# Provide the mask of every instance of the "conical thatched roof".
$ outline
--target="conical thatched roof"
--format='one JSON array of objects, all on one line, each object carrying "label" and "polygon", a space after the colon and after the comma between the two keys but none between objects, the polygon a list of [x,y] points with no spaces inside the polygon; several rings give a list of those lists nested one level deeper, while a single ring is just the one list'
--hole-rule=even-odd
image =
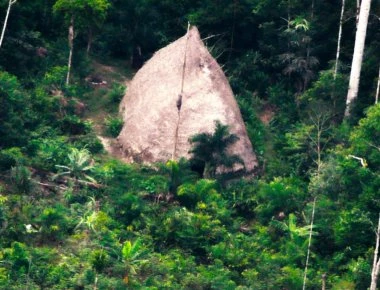
[{"label": "conical thatched roof", "polygon": [[252,171],[257,164],[239,109],[228,82],[221,68],[210,54],[200,38],[198,30],[193,26],[186,35],[157,52],[135,75],[121,104],[120,109],[124,119],[124,126],[118,138],[120,144],[127,159],[132,162],[149,162],[166,161],[172,158],[189,157],[190,145],[188,141],[191,136],[203,132],[214,132],[216,119],[230,126],[230,131],[240,138],[230,149],[231,153],[240,155],[245,165],[247,171]]}]

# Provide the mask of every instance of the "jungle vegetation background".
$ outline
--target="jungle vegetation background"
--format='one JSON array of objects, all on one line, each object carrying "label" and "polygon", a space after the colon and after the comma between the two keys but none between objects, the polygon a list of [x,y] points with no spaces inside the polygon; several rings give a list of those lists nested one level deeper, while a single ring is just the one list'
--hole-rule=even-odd
[{"label": "jungle vegetation background", "polygon": [[[0,289],[303,289],[366,289],[370,287],[380,203],[380,105],[375,105],[380,59],[379,1],[373,0],[369,16],[359,92],[349,116],[344,117],[357,20],[357,1],[346,0],[342,20],[342,34],[338,63],[336,59],[342,2],[318,0],[176,0],[57,0],[0,0],[1,24],[6,28],[0,50]],[[106,154],[98,135],[116,137],[122,125],[116,110],[126,88],[125,80],[131,77],[137,67],[157,50],[185,34],[188,22],[198,27],[211,53],[223,67],[238,101],[251,140],[260,164],[255,177],[241,178],[213,175],[207,179],[191,169],[191,161],[181,160],[149,166],[122,163]],[[217,156],[218,151],[208,143],[216,135],[197,139],[196,156]],[[108,81],[102,86],[90,85],[99,79]],[[219,128],[226,137],[229,130],[219,123]]]}]

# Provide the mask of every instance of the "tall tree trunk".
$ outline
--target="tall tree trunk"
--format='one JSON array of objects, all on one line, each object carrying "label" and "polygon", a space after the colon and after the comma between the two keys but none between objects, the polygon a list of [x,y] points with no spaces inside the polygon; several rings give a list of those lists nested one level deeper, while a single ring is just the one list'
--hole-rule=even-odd
[{"label": "tall tree trunk", "polygon": [[97,290],[98,289],[97,284],[98,286],[98,275],[97,270],[95,276],[94,286],[93,290]]},{"label": "tall tree trunk", "polygon": [[[315,151],[317,154],[317,160],[314,161],[317,165],[317,172],[316,172],[318,179],[321,173],[322,159],[322,155],[324,147],[322,144],[323,133],[327,131],[330,127],[328,123],[329,115],[319,112],[314,115],[310,115],[311,120],[317,130],[316,138],[309,135],[310,142],[315,146]],[[307,273],[308,269],[311,250],[312,238],[315,216],[317,196],[314,196],[312,208],[312,212],[310,222],[310,226],[308,243],[307,254],[304,271],[303,288],[301,289],[305,290],[307,281]],[[326,276],[325,273],[322,277],[323,286],[325,284],[325,280]]]},{"label": "tall tree trunk", "polygon": [[230,60],[233,51],[234,37],[235,35],[236,19],[237,10],[238,0],[234,0],[233,9],[233,19],[231,35],[230,43],[230,47],[229,51],[228,60]]},{"label": "tall tree trunk", "polygon": [[371,275],[371,281],[370,290],[376,290],[377,286],[377,282],[379,274],[380,268],[380,259],[378,258],[380,239],[380,214],[379,212],[378,228],[377,226],[376,237],[376,245],[374,254],[374,258],[372,270]]},{"label": "tall tree trunk", "polygon": [[88,33],[88,38],[87,47],[86,51],[87,55],[88,56],[91,49],[92,44],[93,40],[93,30],[90,26]]},{"label": "tall tree trunk", "polygon": [[313,203],[311,220],[310,225],[309,237],[308,244],[307,255],[304,272],[303,287],[302,289],[305,290],[306,288],[307,277],[307,273],[309,261],[311,250],[312,232],[313,232],[314,218],[315,214],[316,202],[317,197],[314,197]]},{"label": "tall tree trunk", "polygon": [[68,64],[68,70],[66,80],[66,85],[69,85],[70,79],[70,75],[72,63],[73,48],[74,34],[74,16],[72,16],[70,22],[69,30],[68,35],[68,39],[70,51],[69,55]]},{"label": "tall tree trunk", "polygon": [[[310,68],[309,67],[310,61],[310,53],[311,49],[310,47],[311,41],[311,37],[307,44],[306,55],[306,69]],[[310,24],[313,25],[314,15],[315,0],[312,0],[311,5],[311,11],[310,20]],[[303,90],[304,92],[306,89],[307,83],[305,82]]]},{"label": "tall tree trunk", "polygon": [[375,97],[375,104],[379,103],[378,102],[379,95],[380,85],[380,66],[379,69],[379,73],[378,77],[377,86]]},{"label": "tall tree trunk", "polygon": [[321,277],[322,279],[322,290],[326,290],[326,275],[327,277],[326,273],[323,273]]},{"label": "tall tree trunk", "polygon": [[357,97],[359,86],[361,69],[363,57],[368,20],[370,9],[371,4],[371,0],[363,0],[361,4],[360,11],[359,20],[355,40],[355,44],[350,76],[349,87],[346,102],[345,118],[346,117],[350,116],[350,112],[352,103]]},{"label": "tall tree trunk", "polygon": [[17,0],[9,0],[8,6],[5,19],[4,22],[2,31],[0,39],[0,46],[1,48],[4,37],[5,32],[8,20],[9,14],[10,14],[11,6],[17,2]]},{"label": "tall tree trunk", "polygon": [[357,28],[359,20],[360,8],[360,0],[357,0],[356,3],[356,28]]},{"label": "tall tree trunk", "polygon": [[290,0],[288,0],[287,7],[287,29],[289,32],[290,26]]},{"label": "tall tree trunk", "polygon": [[345,0],[342,0],[341,12],[340,17],[339,27],[338,38],[337,48],[335,65],[334,72],[334,80],[335,80],[337,75],[339,63],[340,52],[341,44],[342,32],[343,20],[345,5]]}]

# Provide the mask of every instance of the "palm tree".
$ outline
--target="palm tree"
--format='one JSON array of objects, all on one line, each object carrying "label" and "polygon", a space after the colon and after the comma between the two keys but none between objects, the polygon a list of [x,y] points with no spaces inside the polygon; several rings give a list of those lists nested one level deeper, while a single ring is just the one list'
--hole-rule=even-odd
[{"label": "palm tree", "polygon": [[203,177],[207,178],[211,178],[215,177],[218,167],[231,168],[237,163],[245,165],[244,164],[241,158],[235,154],[229,154],[227,150],[231,144],[232,145],[239,140],[238,136],[229,132],[229,127],[220,123],[219,121],[215,121],[215,130],[213,134],[209,133],[200,133],[190,138],[189,142],[194,145],[190,151],[193,155],[192,160],[191,158],[192,163],[203,167]]},{"label": "palm tree", "polygon": [[59,177],[68,176],[72,179],[77,183],[88,184],[96,184],[96,180],[87,174],[94,168],[92,159],[89,150],[85,148],[82,149],[72,148],[70,153],[68,155],[68,159],[69,161],[67,165],[56,165],[56,167],[64,171],[58,173],[52,178],[55,179]]},{"label": "palm tree", "polygon": [[167,176],[168,180],[168,185],[169,193],[174,195],[177,191],[177,189],[180,185],[185,183],[194,181],[196,178],[196,174],[191,170],[189,162],[184,158],[180,158],[178,161],[174,160],[170,160],[164,164],[161,165],[159,169],[161,174]]},{"label": "palm tree", "polygon": [[142,240],[139,238],[132,243],[131,241],[127,240],[123,245],[122,250],[122,254],[123,260],[126,266],[126,271],[127,271],[124,277],[124,283],[128,284],[129,282],[130,275],[136,275],[137,271],[141,265],[149,261],[145,259],[142,258],[148,253],[148,249],[143,245]]}]

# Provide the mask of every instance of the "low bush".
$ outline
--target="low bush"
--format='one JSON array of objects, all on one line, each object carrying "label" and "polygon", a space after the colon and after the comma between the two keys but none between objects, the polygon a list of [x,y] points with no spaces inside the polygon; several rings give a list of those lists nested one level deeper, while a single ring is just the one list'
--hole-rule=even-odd
[{"label": "low bush", "polygon": [[14,166],[18,163],[23,163],[24,159],[23,154],[20,148],[16,147],[11,147],[11,148],[0,150],[0,170],[7,170]]},{"label": "low bush", "polygon": [[112,87],[108,94],[108,97],[111,103],[114,103],[119,104],[123,97],[126,91],[126,87],[120,84],[116,83],[115,82],[112,86]]},{"label": "low bush", "polygon": [[101,142],[94,132],[90,133],[80,137],[79,139],[74,141],[73,143],[74,147],[79,148],[86,148],[93,154],[101,153],[104,149],[104,148]]},{"label": "low bush", "polygon": [[61,127],[62,132],[66,134],[77,135],[82,135],[91,132],[91,124],[92,123],[81,120],[78,116],[72,115],[66,115],[61,121],[60,127]]},{"label": "low bush", "polygon": [[117,137],[119,134],[123,126],[123,121],[121,118],[117,117],[108,117],[105,119],[106,133],[106,134],[112,137]]}]

